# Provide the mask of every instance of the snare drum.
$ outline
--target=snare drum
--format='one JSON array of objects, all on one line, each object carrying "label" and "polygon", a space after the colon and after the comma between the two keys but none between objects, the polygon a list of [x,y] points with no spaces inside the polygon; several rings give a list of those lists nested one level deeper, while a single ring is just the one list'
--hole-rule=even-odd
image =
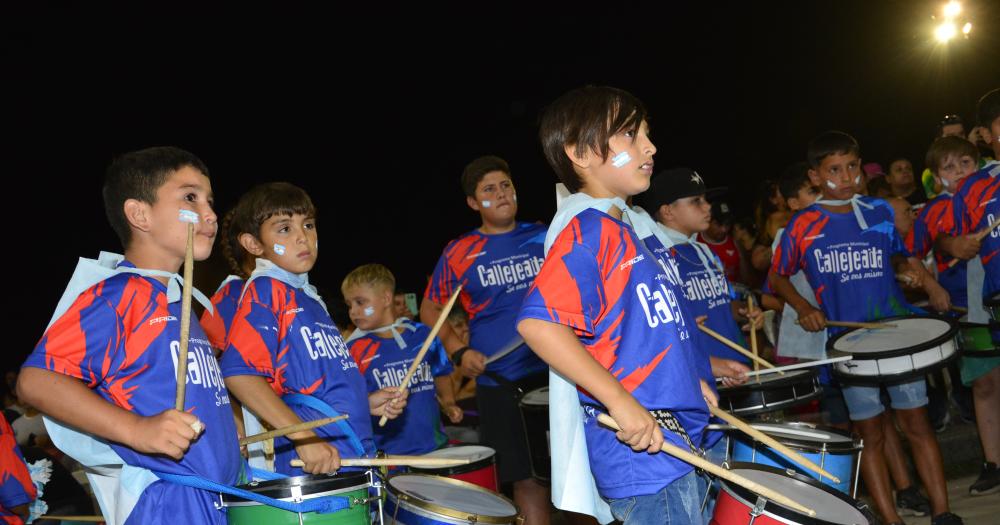
[{"label": "snare drum", "polygon": [[984,324],[964,322],[959,322],[960,328],[958,339],[959,346],[963,357],[968,358],[977,358],[1000,357],[1000,349],[993,342],[989,324]]},{"label": "snare drum", "polygon": [[426,525],[449,524],[455,525],[484,523],[491,524],[515,524],[519,519],[517,509],[511,500],[473,484],[449,478],[423,474],[400,474],[389,479],[387,483],[387,497],[383,521],[387,525]]},{"label": "snare drum", "polygon": [[549,413],[548,386],[530,391],[520,399],[519,405],[527,440],[533,477],[546,482],[550,479],[551,467],[550,439],[549,434]]},{"label": "snare drum", "polygon": [[786,456],[762,443],[742,434],[735,438],[732,447],[731,460],[772,466],[780,468],[791,468],[816,479],[852,497],[856,497],[858,476],[863,442],[855,439],[848,433],[837,429],[798,422],[772,424],[755,424],[754,427],[764,432],[786,446],[794,450],[840,479],[840,483],[835,483],[829,479],[812,472]]},{"label": "snare drum", "polygon": [[860,328],[850,329],[831,338],[827,344],[829,357],[853,356],[853,360],[834,363],[834,374],[845,384],[899,383],[923,376],[932,371],[945,366],[959,356],[955,339],[959,329],[957,322],[951,319],[926,315],[915,315],[878,320],[896,327],[874,329]]},{"label": "snare drum", "polygon": [[754,378],[749,378],[745,384],[734,387],[726,387],[718,389],[720,407],[737,416],[746,416],[766,413],[793,407],[806,403],[821,396],[822,392],[815,370],[789,370],[783,375],[776,373],[760,376],[760,383]]},{"label": "snare drum", "polygon": [[450,467],[431,468],[427,467],[409,467],[411,472],[431,474],[468,482],[496,492],[500,491],[496,467],[495,450],[489,447],[478,445],[460,445],[443,448],[426,454],[426,456],[448,458],[469,459],[471,463]]},{"label": "snare drum", "polygon": [[811,517],[765,499],[746,489],[728,481],[723,481],[710,525],[866,525],[879,522],[867,505],[813,479],[791,470],[783,471],[772,467],[743,463],[737,463],[732,466],[732,472],[773,490],[815,511],[817,516]]},{"label": "snare drum", "polygon": [[373,485],[367,472],[352,472],[333,475],[313,475],[292,477],[252,483],[238,487],[267,497],[293,502],[333,496],[347,497],[350,503],[349,507],[335,513],[296,513],[226,494],[222,495],[223,506],[226,507],[228,523],[232,525],[297,525],[301,524],[358,525],[370,523],[369,508],[369,488]]}]

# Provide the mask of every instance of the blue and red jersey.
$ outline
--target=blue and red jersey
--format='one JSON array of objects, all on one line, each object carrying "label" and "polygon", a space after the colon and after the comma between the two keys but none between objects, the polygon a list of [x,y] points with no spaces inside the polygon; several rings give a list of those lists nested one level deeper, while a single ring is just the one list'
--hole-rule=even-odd
[{"label": "blue and red jersey", "polygon": [[214,311],[205,310],[201,317],[200,322],[213,348],[221,352],[226,349],[226,338],[237,310],[244,283],[242,279],[234,278],[226,281],[211,298],[211,303]]},{"label": "blue and red jersey", "polygon": [[[843,321],[869,321],[912,312],[896,282],[891,259],[896,254],[909,256],[895,228],[893,211],[890,205],[881,199],[862,197],[858,207],[868,225],[867,229],[862,230],[854,213],[833,213],[816,203],[792,217],[774,253],[771,270],[778,275],[789,277],[802,269],[814,292],[817,303],[828,319]],[[841,331],[832,327],[827,329],[831,335]]]},{"label": "blue and red jersey", "polygon": [[[940,233],[947,234],[955,230],[953,201],[951,193],[942,193],[927,203],[921,210],[905,240],[906,249],[916,257],[923,259],[933,248],[933,244]],[[960,261],[952,267],[948,267],[952,258],[935,250],[934,254],[939,284],[948,291],[952,304],[962,307],[967,307],[967,261]]]},{"label": "blue and red jersey", "polygon": [[[525,295],[539,271],[544,260],[543,245],[547,227],[543,225],[519,222],[513,230],[507,233],[487,235],[474,230],[459,237],[448,244],[436,266],[425,294],[425,298],[439,304],[446,303],[458,285],[462,285],[460,300],[469,317],[470,347],[489,357],[519,339],[515,325],[515,318]],[[518,349],[487,366],[487,372],[497,374],[508,380],[515,380],[545,370],[547,366],[525,345],[521,345]],[[496,382],[484,375],[477,378],[477,385],[496,386]]]},{"label": "blue and red jersey", "polygon": [[[270,276],[260,276],[248,282],[230,330],[228,345],[220,360],[223,376],[256,375],[266,378],[276,395],[301,394],[312,396],[333,408],[336,412],[350,416],[347,422],[361,442],[366,454],[374,451],[366,385],[337,328],[322,304],[304,291]],[[323,437],[345,457],[353,457],[358,453],[352,448],[350,437],[341,431],[339,425],[331,424],[313,430]],[[290,467],[289,462],[296,457],[292,441],[279,437],[275,443],[275,464],[277,472],[293,475],[302,475],[301,469]],[[328,415],[307,406],[291,405],[292,410],[304,421],[319,419]]]},{"label": "blue and red jersey", "polygon": [[[962,235],[980,231],[989,227],[1000,215],[1000,204],[998,200],[1000,189],[1000,162],[994,161],[987,164],[976,173],[962,180],[953,200],[955,222],[954,235]],[[992,297],[1000,292],[1000,254],[1000,229],[994,229],[982,241],[979,255],[985,271],[983,294],[984,299]]]},{"label": "blue and red jersey", "polygon": [[[375,432],[374,440],[377,448],[391,454],[415,455],[424,454],[439,448],[448,441],[442,426],[434,379],[451,373],[453,368],[439,339],[435,338],[408,385],[409,393],[406,407],[400,416],[390,421],[383,427],[374,426]],[[372,332],[348,342],[349,349],[367,383],[369,393],[383,388],[399,386],[416,356],[430,332],[428,326],[418,323],[412,323],[416,330],[403,329],[399,331],[406,347],[401,347],[393,337],[384,338]]]},{"label": "blue and red jersey", "polygon": [[35,486],[31,479],[26,463],[16,443],[14,434],[5,417],[0,417],[0,523],[12,525],[21,525],[23,522],[20,517],[9,510],[15,507],[28,504],[35,500],[37,495]]},{"label": "blue and red jersey", "polygon": [[[80,379],[105,400],[140,416],[153,416],[174,407],[176,387],[176,365],[179,349],[181,301],[168,302],[166,285],[154,279],[130,273],[121,273],[96,284],[80,294],[70,308],[50,326],[24,365],[43,369]],[[199,323],[193,322],[190,327],[187,383],[185,408],[205,424],[205,431],[191,446],[180,461],[157,455],[146,455],[114,441],[108,444],[127,464],[165,473],[198,476],[229,485],[239,483],[244,463],[240,455],[229,397],[211,347]],[[208,492],[160,481],[146,488],[128,519],[128,523],[152,523],[166,515],[179,522],[192,523],[224,522],[226,516],[213,506],[218,496]],[[164,500],[165,493],[176,500]],[[124,261],[121,266],[133,266]]]},{"label": "blue and red jersey", "polygon": [[[694,443],[701,443],[701,434],[708,420],[708,412],[699,386],[699,355],[690,344],[690,328],[681,311],[680,280],[675,269],[666,267],[647,249],[628,225],[600,211],[587,209],[574,217],[554,241],[543,266],[521,309],[518,320],[531,318],[564,325],[572,328],[588,352],[617,379],[645,408],[669,410],[675,415]],[[689,465],[668,455],[636,452],[616,439],[615,433],[599,426],[595,418],[587,416],[584,425],[591,467],[600,494],[607,498],[619,498],[654,493],[692,470]],[[667,440],[687,450],[687,446],[675,432],[664,431]],[[587,392],[580,390],[580,401],[584,404],[599,404]]]}]

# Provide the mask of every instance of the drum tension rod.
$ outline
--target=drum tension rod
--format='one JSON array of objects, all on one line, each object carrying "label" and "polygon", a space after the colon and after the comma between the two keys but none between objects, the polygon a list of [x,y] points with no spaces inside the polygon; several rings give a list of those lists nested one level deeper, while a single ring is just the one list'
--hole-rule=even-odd
[{"label": "drum tension rod", "polygon": [[767,500],[762,496],[758,496],[755,504],[753,508],[750,512],[751,518],[747,525],[753,525],[755,519],[764,513],[764,509],[766,505]]}]

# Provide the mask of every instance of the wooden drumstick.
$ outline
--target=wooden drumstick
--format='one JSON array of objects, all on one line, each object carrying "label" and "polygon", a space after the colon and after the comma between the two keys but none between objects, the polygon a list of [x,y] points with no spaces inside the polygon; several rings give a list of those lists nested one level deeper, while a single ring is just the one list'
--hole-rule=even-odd
[{"label": "wooden drumstick", "polygon": [[197,214],[189,210],[182,209],[179,216],[180,220],[187,223],[187,239],[185,255],[180,335],[177,372],[177,382],[175,404],[175,410],[184,411],[190,327],[191,303],[193,272],[193,259],[194,227],[198,220]]},{"label": "wooden drumstick", "polygon": [[106,521],[103,516],[77,515],[44,515],[35,519],[39,520],[68,521],[102,523]]},{"label": "wooden drumstick", "polygon": [[[437,321],[423,344],[398,388],[396,392],[403,392],[422,361],[431,344],[447,318],[452,308],[462,289],[462,285],[460,283],[452,294],[450,299],[442,310]],[[387,416],[383,414],[378,423],[380,427],[384,426],[388,420]]]},{"label": "wooden drumstick", "polygon": [[295,424],[270,431],[248,436],[239,440],[239,444],[242,446],[302,431],[309,430],[348,418],[347,414],[342,416],[331,417]]},{"label": "wooden drumstick", "polygon": [[737,428],[751,437],[778,451],[802,466],[837,483],[841,483],[839,479],[811,461],[773,438],[720,408],[710,405],[708,405],[712,414]]},{"label": "wooden drumstick", "polygon": [[[755,323],[751,319],[750,326],[751,349],[754,357],[753,362],[754,372],[759,372],[759,366],[758,359],[759,357],[757,343]],[[754,309],[754,301],[752,293],[747,296],[748,315],[753,313]],[[756,381],[760,384],[760,375],[756,376]]]},{"label": "wooden drumstick", "polygon": [[[737,344],[706,326],[702,323],[697,323],[699,329],[726,345],[754,361],[768,368],[776,368],[774,365],[763,359],[756,356],[748,350]],[[779,372],[779,374],[784,375],[784,372]]]},{"label": "wooden drumstick", "polygon": [[[718,477],[739,485],[770,500],[813,517],[816,515],[815,511],[785,496],[755,482],[712,463],[692,453],[665,441],[661,446],[661,451],[668,454]],[[608,414],[600,413],[597,417],[598,421],[613,430],[620,431],[621,427]]]},{"label": "wooden drumstick", "polygon": [[[464,458],[448,458],[417,456],[399,456],[388,456],[384,458],[341,458],[341,466],[348,467],[389,466],[443,467],[448,467],[469,464],[472,460]],[[299,459],[294,459],[290,461],[290,466],[299,468],[304,467],[305,463]]]},{"label": "wooden drumstick", "polygon": [[968,313],[968,308],[957,306],[952,305],[951,307],[950,305],[950,309],[956,312],[963,313]]},{"label": "wooden drumstick", "polygon": [[[976,233],[974,237],[977,241],[981,241],[995,229],[1000,225],[1000,217],[999,217],[991,223],[988,227],[981,231]],[[960,262],[960,259],[954,257],[947,266],[949,268],[953,267]]]},{"label": "wooden drumstick", "polygon": [[839,327],[856,328],[879,329],[897,328],[897,325],[889,323],[854,322],[844,321],[835,321],[827,320],[826,324],[830,326]]}]

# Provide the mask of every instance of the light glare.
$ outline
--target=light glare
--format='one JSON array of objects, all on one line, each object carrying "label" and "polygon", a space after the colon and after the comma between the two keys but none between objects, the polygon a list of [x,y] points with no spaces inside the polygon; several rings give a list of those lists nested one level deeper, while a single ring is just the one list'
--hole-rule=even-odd
[{"label": "light glare", "polygon": [[961,11],[961,4],[957,1],[952,1],[944,6],[944,14],[946,18],[953,18],[958,15]]},{"label": "light glare", "polygon": [[963,34],[967,35],[971,32],[972,28],[972,26],[971,22],[967,22],[963,27],[962,30]]},{"label": "light glare", "polygon": [[954,24],[950,22],[945,22],[937,27],[935,30],[935,38],[942,43],[947,42],[956,36],[957,30]]}]

